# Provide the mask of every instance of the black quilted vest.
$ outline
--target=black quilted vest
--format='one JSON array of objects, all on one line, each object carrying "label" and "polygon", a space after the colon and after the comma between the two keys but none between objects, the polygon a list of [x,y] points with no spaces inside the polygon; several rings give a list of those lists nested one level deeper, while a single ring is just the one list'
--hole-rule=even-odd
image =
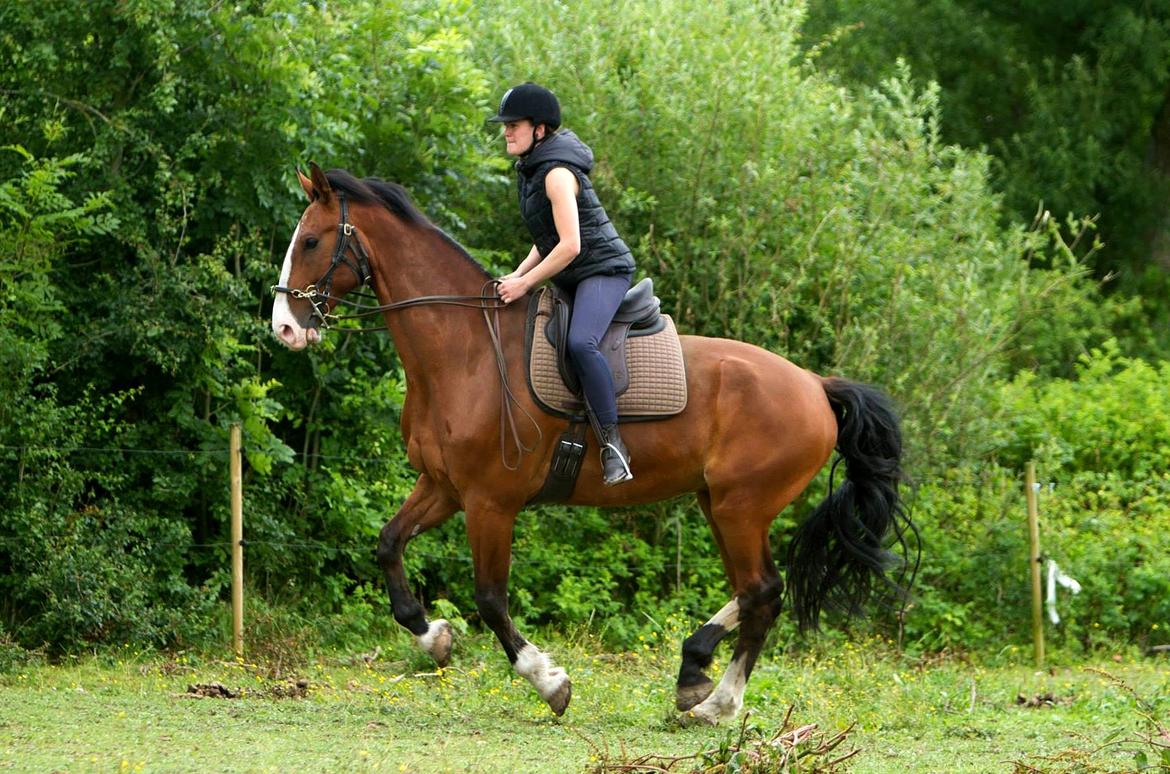
[{"label": "black quilted vest", "polygon": [[551,279],[558,285],[569,289],[589,276],[602,275],[632,274],[635,266],[631,251],[617,233],[595,193],[588,176],[593,164],[593,152],[570,131],[562,130],[539,145],[525,158],[516,163],[519,201],[522,216],[542,257],[546,257],[560,241],[555,225],[551,203],[545,192],[545,177],[553,168],[564,167],[573,172],[580,184],[577,197],[581,251],[570,264]]}]

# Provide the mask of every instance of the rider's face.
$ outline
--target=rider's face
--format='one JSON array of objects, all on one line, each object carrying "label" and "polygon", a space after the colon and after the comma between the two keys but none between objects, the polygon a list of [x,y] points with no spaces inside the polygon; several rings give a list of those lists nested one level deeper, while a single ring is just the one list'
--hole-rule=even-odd
[{"label": "rider's face", "polygon": [[538,128],[534,126],[532,121],[528,119],[503,123],[503,132],[506,154],[513,156],[519,156],[529,151],[536,140],[543,138],[544,126]]}]

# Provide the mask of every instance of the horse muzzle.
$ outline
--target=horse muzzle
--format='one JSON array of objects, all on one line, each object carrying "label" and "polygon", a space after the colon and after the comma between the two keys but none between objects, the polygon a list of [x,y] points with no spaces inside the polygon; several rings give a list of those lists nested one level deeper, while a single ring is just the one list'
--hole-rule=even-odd
[{"label": "horse muzzle", "polygon": [[271,324],[274,335],[284,346],[293,351],[299,351],[311,344],[318,344],[321,340],[321,319],[316,315],[309,315],[309,319],[304,324],[293,312],[288,302],[287,294],[281,293],[274,304]]},{"label": "horse muzzle", "polygon": [[314,325],[307,328],[303,328],[286,323],[278,324],[274,321],[273,329],[275,337],[290,350],[299,351],[304,349],[311,344],[318,344],[321,340],[321,333],[318,327]]}]

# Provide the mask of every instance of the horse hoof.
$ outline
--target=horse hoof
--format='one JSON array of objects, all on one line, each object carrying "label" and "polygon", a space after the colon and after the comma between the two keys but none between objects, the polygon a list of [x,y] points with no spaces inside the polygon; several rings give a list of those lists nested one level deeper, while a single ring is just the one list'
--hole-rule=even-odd
[{"label": "horse hoof", "polygon": [[715,726],[736,716],[741,708],[741,704],[733,699],[724,696],[714,695],[681,716],[680,721],[684,726],[688,726],[705,724]]},{"label": "horse hoof", "polygon": [[718,725],[718,721],[704,714],[698,714],[694,711],[682,712],[678,719],[681,726],[689,728],[699,726],[714,726]]},{"label": "horse hoof", "polygon": [[688,686],[678,686],[676,694],[676,708],[681,712],[686,712],[707,699],[714,689],[714,682],[704,676],[703,682]]},{"label": "horse hoof", "polygon": [[416,638],[421,648],[431,655],[438,667],[444,667],[448,664],[452,649],[452,629],[449,623],[443,619],[438,619],[431,622],[426,633]]},{"label": "horse hoof", "polygon": [[571,683],[567,676],[561,686],[556,689],[553,694],[546,699],[548,705],[555,715],[559,717],[563,715],[571,699]]}]

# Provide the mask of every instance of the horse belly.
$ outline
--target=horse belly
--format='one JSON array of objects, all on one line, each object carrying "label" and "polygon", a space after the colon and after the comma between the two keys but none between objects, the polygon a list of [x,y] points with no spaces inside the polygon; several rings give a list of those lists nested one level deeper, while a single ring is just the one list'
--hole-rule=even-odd
[{"label": "horse belly", "polygon": [[634,480],[614,486],[606,486],[603,482],[599,451],[591,434],[587,455],[569,503],[576,505],[612,506],[646,504],[705,489],[701,459],[694,454],[679,453],[687,450],[671,449],[669,439],[665,444],[653,442],[658,434],[650,432],[640,432],[627,425],[622,427],[623,439],[630,450]]}]

